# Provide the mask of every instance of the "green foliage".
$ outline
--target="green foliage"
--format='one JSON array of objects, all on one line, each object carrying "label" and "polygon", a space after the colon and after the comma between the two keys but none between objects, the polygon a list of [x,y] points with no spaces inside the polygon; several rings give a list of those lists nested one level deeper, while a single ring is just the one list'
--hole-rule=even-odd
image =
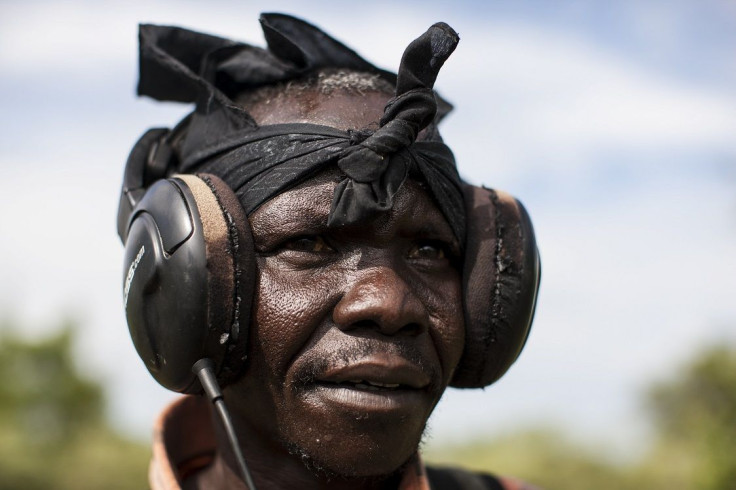
[{"label": "green foliage", "polygon": [[736,347],[716,346],[703,351],[676,379],[655,385],[651,390],[648,401],[660,437],[648,461],[648,473],[662,478],[667,476],[678,481],[679,488],[696,488],[705,490],[736,489]]},{"label": "green foliage", "polygon": [[651,490],[736,490],[736,346],[716,346],[700,352],[693,361],[668,381],[654,384],[646,398],[655,429],[654,443],[640,461],[627,465],[615,464],[607,460],[605,449],[586,447],[570,442],[561,432],[549,429],[528,430],[490,441],[476,441],[466,445],[450,447],[431,447],[425,453],[426,459],[436,464],[449,464],[502,475],[511,475],[549,490],[645,488]]},{"label": "green foliage", "polygon": [[122,439],[104,421],[102,387],[98,384],[79,375],[72,358],[73,326],[65,325],[56,336],[30,343],[7,332],[16,330],[5,324],[2,328],[0,338],[0,490],[21,489],[109,489],[120,490],[145,488],[148,451],[143,445]]},{"label": "green foliage", "polygon": [[499,438],[489,442],[481,440],[459,446],[436,448],[429,448],[425,453],[425,459],[433,464],[459,466],[477,471],[506,476],[512,476],[545,489],[578,490],[618,490],[633,487],[632,478],[615,465],[598,456],[602,451],[595,448],[583,447],[568,440],[561,431],[549,428],[541,428],[524,431]]}]

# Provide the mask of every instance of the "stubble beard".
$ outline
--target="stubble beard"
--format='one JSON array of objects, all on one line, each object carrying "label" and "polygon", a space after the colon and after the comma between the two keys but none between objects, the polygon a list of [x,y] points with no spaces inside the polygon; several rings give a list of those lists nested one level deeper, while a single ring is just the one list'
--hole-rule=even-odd
[{"label": "stubble beard", "polygon": [[290,455],[298,458],[304,466],[315,478],[327,481],[339,480],[352,481],[358,484],[367,484],[386,481],[393,478],[398,481],[406,468],[411,462],[416,452],[415,451],[401,464],[393,471],[385,474],[373,475],[360,475],[359,472],[338,471],[334,470],[314,457],[305,449],[293,442],[287,442],[286,446]]}]

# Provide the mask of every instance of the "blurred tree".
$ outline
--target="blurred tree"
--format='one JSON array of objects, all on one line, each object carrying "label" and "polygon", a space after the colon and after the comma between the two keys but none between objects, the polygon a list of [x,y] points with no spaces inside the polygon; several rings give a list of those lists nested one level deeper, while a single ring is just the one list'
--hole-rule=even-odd
[{"label": "blurred tree", "polygon": [[65,324],[54,337],[35,342],[20,339],[12,333],[19,330],[5,321],[0,327],[0,490],[21,489],[138,489],[146,487],[146,469],[149,456],[148,449],[141,444],[125,440],[117,434],[105,423],[102,387],[98,384],[81,376],[72,360],[73,325]]},{"label": "blurred tree", "polygon": [[482,440],[456,446],[429,446],[425,454],[426,459],[436,464],[452,464],[476,470],[514,476],[549,490],[618,489],[639,488],[651,490],[736,490],[736,345],[721,345],[702,350],[670,380],[654,384],[645,398],[654,424],[654,441],[651,448],[640,461],[625,466],[608,460],[605,448],[586,447],[570,441],[561,431],[552,429],[526,430],[490,441]]},{"label": "blurred tree", "polygon": [[704,350],[672,380],[656,384],[649,393],[648,404],[659,435],[657,443],[643,467],[649,478],[668,482],[671,488],[714,490],[736,489],[736,347],[719,345]]},{"label": "blurred tree", "polygon": [[434,464],[459,466],[478,471],[504,476],[513,476],[543,489],[554,490],[616,490],[635,488],[632,476],[622,468],[605,459],[605,450],[593,447],[585,447],[571,441],[562,431],[552,428],[538,428],[525,430],[492,440],[481,440],[457,446],[439,448],[430,446],[424,454],[426,459]]}]

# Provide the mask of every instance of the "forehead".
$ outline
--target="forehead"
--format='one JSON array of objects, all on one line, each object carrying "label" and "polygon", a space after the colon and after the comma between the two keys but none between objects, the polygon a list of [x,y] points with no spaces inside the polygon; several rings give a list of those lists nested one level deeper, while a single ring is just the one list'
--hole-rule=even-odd
[{"label": "forehead", "polygon": [[[276,238],[282,233],[302,231],[303,232],[321,233],[327,231],[327,221],[331,206],[335,188],[342,175],[337,169],[330,169],[288,191],[273,198],[250,215],[249,219],[257,242]],[[408,178],[395,197],[394,206],[391,210],[368,222],[363,222],[341,228],[336,233],[358,236],[363,235],[389,235],[397,233],[425,234],[451,242],[455,242],[451,228],[438,208],[420,183]]]},{"label": "forehead", "polygon": [[296,95],[279,95],[258,102],[247,109],[256,122],[261,125],[298,122],[324,125],[344,130],[353,129],[376,128],[383,113],[383,109],[390,96],[379,92],[371,91],[359,94],[338,90],[328,94],[324,94],[315,89],[308,89]]}]

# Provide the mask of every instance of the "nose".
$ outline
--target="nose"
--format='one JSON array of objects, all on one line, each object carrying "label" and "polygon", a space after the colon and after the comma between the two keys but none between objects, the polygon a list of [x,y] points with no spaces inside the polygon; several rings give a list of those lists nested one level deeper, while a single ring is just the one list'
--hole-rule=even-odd
[{"label": "nose", "polygon": [[429,317],[427,309],[414,290],[395,270],[389,267],[376,267],[360,272],[358,278],[350,283],[333,311],[333,319],[343,331],[358,328],[374,328],[386,335],[417,335],[427,329]]}]

